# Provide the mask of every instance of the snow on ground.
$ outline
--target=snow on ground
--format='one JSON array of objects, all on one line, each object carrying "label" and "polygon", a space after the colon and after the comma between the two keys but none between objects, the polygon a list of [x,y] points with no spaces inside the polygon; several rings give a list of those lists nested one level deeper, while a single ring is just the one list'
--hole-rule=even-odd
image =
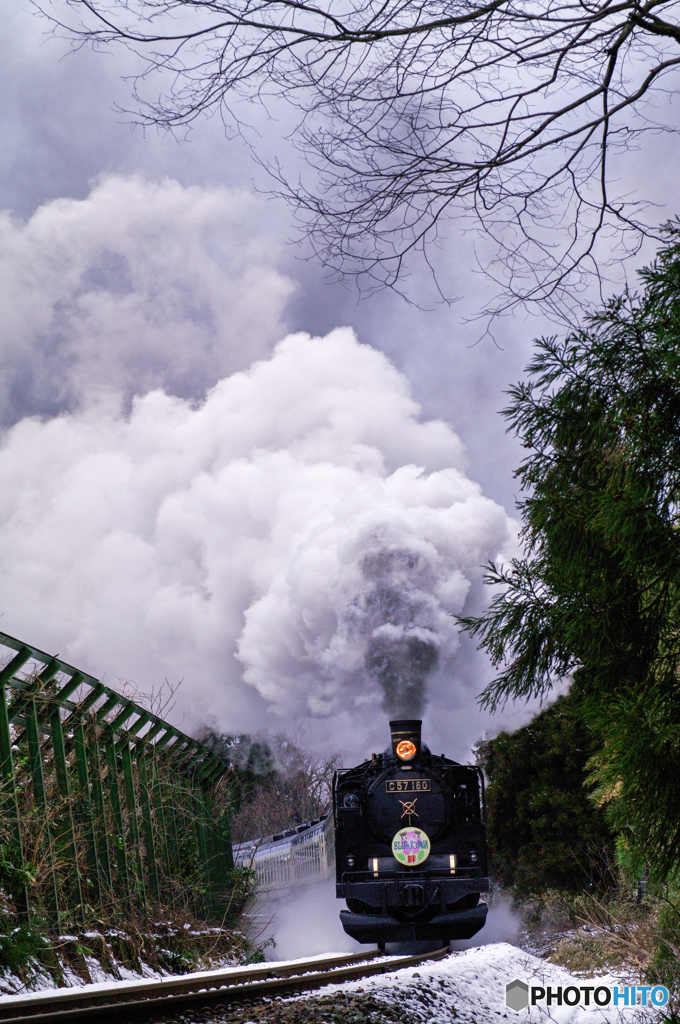
[{"label": "snow on ground", "polygon": [[75,988],[106,988],[114,984],[144,982],[151,980],[160,980],[168,976],[166,972],[161,972],[142,962],[141,973],[130,969],[121,964],[116,963],[116,974],[107,972],[96,957],[85,955],[83,958],[89,974],[95,982],[86,982],[70,965],[62,963],[61,970],[64,981],[64,988],[57,988],[55,981],[49,972],[36,963],[29,983],[25,984],[18,976],[11,974],[0,974],[0,1005],[9,998],[13,999],[22,995],[34,996],[49,989],[52,995],[71,991]]},{"label": "snow on ground", "polygon": [[128,971],[128,978],[121,981],[105,973],[97,961],[88,964],[93,975],[98,970],[99,981],[85,984],[77,975],[73,975],[73,987],[54,988],[51,978],[48,984],[38,985],[30,990],[6,992],[0,995],[0,1007],[11,1001],[29,999],[45,994],[48,988],[50,1000],[72,995],[75,986],[82,992],[93,992],[112,988],[118,993],[162,981],[185,980],[189,977],[196,980],[203,978],[208,979],[233,971],[236,979],[239,973],[249,973],[260,968],[268,970],[274,967],[307,962],[319,959],[325,960],[332,957],[345,958],[347,954],[343,952],[330,952],[288,960],[274,961],[249,965],[227,966],[212,970],[180,975],[161,974],[148,967],[148,973],[143,977]]},{"label": "snow on ground", "polygon": [[500,942],[452,953],[446,959],[396,971],[390,974],[322,989],[324,995],[337,991],[355,992],[360,990],[407,1008],[416,1020],[436,1024],[496,1024],[503,1020],[520,1024],[550,1020],[558,1024],[595,1024],[621,1022],[627,1024],[639,1019],[653,1020],[659,1012],[653,1008],[537,1006],[515,1012],[505,1006],[506,985],[516,979],[542,986],[622,985],[628,982],[611,975],[590,979],[574,976],[565,970],[505,942]]},{"label": "snow on ground", "polygon": [[[621,978],[608,975],[593,979],[575,977],[564,970],[507,943],[500,942],[452,953],[442,961],[430,962],[367,979],[327,987],[314,994],[326,996],[341,991],[349,993],[363,991],[389,1003],[396,1002],[411,1013],[414,1020],[435,1024],[499,1024],[503,1021],[522,1023],[551,1021],[555,1024],[598,1024],[620,1022],[630,1024],[642,1018],[651,1022],[658,1011],[640,1008],[537,1006],[516,1013],[505,1006],[505,985],[518,978],[532,985],[550,986],[624,984]],[[148,978],[131,982],[117,982],[117,990],[148,984]],[[109,981],[85,986],[89,990],[100,990],[110,986]],[[74,989],[60,989],[49,994],[56,1000]],[[22,996],[0,996],[0,1008],[10,999],[17,1000]],[[201,972],[205,978],[222,971]],[[250,968],[233,968],[235,975]],[[301,962],[292,959],[277,964]],[[30,998],[37,993],[27,993],[23,998]],[[323,957],[343,954],[324,953]],[[270,962],[267,968],[278,965]]]}]

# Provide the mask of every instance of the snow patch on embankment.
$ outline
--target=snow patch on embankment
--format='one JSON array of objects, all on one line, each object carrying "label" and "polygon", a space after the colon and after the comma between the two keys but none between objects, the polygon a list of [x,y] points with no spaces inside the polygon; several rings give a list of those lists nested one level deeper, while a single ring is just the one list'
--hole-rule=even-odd
[{"label": "snow patch on embankment", "polygon": [[516,1013],[505,1005],[506,985],[516,979],[540,986],[624,985],[630,983],[619,976],[605,975],[592,980],[574,976],[565,970],[507,943],[494,944],[453,953],[442,961],[430,962],[377,977],[325,988],[322,993],[363,991],[407,1009],[414,1019],[432,1024],[493,1024],[504,1020],[521,1024],[549,1020],[559,1024],[593,1024],[653,1020],[659,1013],[650,1007],[538,1006],[527,1008]]},{"label": "snow patch on embankment", "polygon": [[[334,995],[339,1008],[346,997],[372,997],[385,1004],[386,1019],[391,1019],[390,1006],[400,1008],[400,1021],[405,1010],[410,1021],[431,1024],[498,1024],[503,1021],[531,1024],[550,1021],[560,1024],[636,1024],[658,1020],[660,1012],[652,1007],[540,1006],[527,1008],[516,1013],[505,1005],[506,985],[516,979],[547,988],[590,985],[601,986],[630,984],[632,980],[611,974],[592,979],[579,977],[507,943],[501,942],[452,953],[442,961],[426,961],[416,966],[361,980],[326,986],[318,991],[243,1009],[248,1018],[241,1018],[235,1010],[233,1020],[278,1022],[328,1020],[328,1014],[317,1015],[314,1008],[326,1007]],[[0,1020],[3,1008],[35,994],[26,992],[23,996],[0,996]],[[118,983],[115,989],[142,987],[150,981],[146,978]],[[111,982],[103,981],[80,989],[94,991],[109,988]],[[73,989],[59,989],[50,993],[53,1003]],[[289,960],[267,963],[268,968],[296,962]],[[205,979],[224,970],[203,972]],[[326,952],[322,958],[334,955]],[[338,1020],[345,1019],[341,1011]]]}]

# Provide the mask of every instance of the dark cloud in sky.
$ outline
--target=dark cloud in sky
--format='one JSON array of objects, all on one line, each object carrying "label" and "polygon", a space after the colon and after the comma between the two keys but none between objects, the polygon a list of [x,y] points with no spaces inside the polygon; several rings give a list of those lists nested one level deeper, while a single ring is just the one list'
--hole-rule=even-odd
[{"label": "dark cloud in sky", "polygon": [[83,198],[89,190],[89,181],[103,171],[111,170],[124,160],[132,142],[129,127],[116,123],[116,117],[103,97],[109,90],[112,100],[121,95],[118,78],[111,60],[92,61],[91,55],[85,52],[64,58],[64,44],[45,36],[45,27],[22,5],[9,5],[3,13],[0,52],[3,69],[3,101],[0,107],[0,128],[3,142],[0,159],[0,197],[2,207],[21,217],[28,217],[45,201],[61,197]]},{"label": "dark cloud in sky", "polygon": [[92,391],[112,390],[128,404],[133,395],[161,387],[180,397],[199,399],[219,379],[267,355],[284,330],[284,306],[295,285],[277,268],[278,239],[267,234],[261,202],[245,193],[198,186],[182,187],[175,181],[118,176],[105,179],[84,199],[58,199],[44,204],[24,223],[0,213],[0,290],[4,314],[0,329],[0,408],[5,427],[27,414],[46,414],[75,409]]},{"label": "dark cloud in sky", "polygon": [[0,27],[0,55],[3,67],[3,101],[0,110],[0,131],[3,143],[0,153],[0,206],[22,217],[29,217],[40,204],[59,197],[85,198],[93,180],[106,173],[133,173],[172,177],[184,184],[225,184],[249,189],[252,185],[254,169],[248,149],[240,138],[225,140],[223,128],[217,119],[203,123],[200,130],[181,140],[153,129],[142,130],[129,115],[114,108],[131,108],[130,85],[120,77],[138,68],[135,59],[123,51],[93,53],[86,49],[71,52],[66,42],[51,35],[47,23],[32,14],[29,6],[8,5]]}]

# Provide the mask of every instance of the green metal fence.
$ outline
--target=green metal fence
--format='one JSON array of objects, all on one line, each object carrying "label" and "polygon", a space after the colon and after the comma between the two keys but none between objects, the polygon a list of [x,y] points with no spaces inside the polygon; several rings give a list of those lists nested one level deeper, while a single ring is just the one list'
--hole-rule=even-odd
[{"label": "green metal fence", "polygon": [[0,888],[7,908],[23,920],[40,917],[52,928],[87,927],[91,922],[125,920],[159,906],[187,911],[209,920],[222,920],[228,909],[233,875],[226,782],[227,765],[209,749],[172,726],[146,708],[63,661],[0,632],[0,838]]}]

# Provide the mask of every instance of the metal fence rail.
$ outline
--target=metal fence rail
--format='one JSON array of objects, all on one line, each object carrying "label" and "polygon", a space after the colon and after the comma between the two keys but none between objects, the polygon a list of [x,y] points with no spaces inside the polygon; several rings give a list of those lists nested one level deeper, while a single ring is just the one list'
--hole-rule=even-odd
[{"label": "metal fence rail", "polygon": [[329,876],[334,868],[334,836],[332,815],[328,815],[318,821],[304,824],[278,835],[234,845],[234,861],[236,865],[251,868],[258,878],[260,891],[278,888],[287,888],[304,881],[320,880]]},{"label": "metal fence rail", "polygon": [[130,909],[161,898],[164,904],[191,890],[195,910],[211,917],[220,913],[228,896],[232,861],[228,814],[215,808],[215,789],[229,767],[208,748],[87,673],[6,634],[0,633],[0,728],[0,887],[13,903],[19,921],[41,915],[52,928],[83,925],[106,909],[128,917]]}]

